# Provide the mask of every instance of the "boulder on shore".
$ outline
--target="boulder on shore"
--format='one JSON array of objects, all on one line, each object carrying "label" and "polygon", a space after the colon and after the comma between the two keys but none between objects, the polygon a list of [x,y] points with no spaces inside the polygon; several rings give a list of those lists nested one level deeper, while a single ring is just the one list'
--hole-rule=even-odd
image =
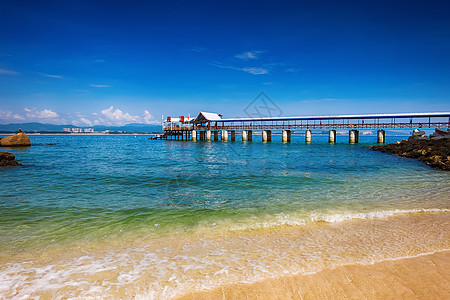
[{"label": "boulder on shore", "polygon": [[368,146],[370,149],[409,158],[414,158],[424,162],[431,167],[444,170],[450,170],[450,138],[444,137],[437,139],[427,139],[410,137],[408,140],[404,140],[390,144],[378,146]]},{"label": "boulder on shore", "polygon": [[22,147],[31,146],[31,142],[27,135],[19,129],[19,133],[12,136],[5,137],[1,139],[0,140],[0,146],[5,147]]},{"label": "boulder on shore", "polygon": [[0,152],[0,166],[24,166],[15,160],[15,158],[14,154],[7,152]]}]

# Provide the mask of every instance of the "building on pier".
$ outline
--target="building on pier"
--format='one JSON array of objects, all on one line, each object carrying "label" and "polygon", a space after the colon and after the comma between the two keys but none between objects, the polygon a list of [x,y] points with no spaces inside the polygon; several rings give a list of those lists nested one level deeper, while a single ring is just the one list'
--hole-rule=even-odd
[{"label": "building on pier", "polygon": [[163,120],[163,128],[164,134],[159,137],[165,139],[177,139],[186,140],[190,138],[193,129],[192,122],[193,118],[182,116],[177,118],[168,116],[164,122]]}]

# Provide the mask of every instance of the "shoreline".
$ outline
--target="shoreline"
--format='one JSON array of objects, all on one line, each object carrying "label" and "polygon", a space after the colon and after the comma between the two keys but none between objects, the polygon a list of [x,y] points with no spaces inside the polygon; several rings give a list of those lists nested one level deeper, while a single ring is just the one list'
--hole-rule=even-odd
[{"label": "shoreline", "polygon": [[[103,239],[85,239],[35,248],[17,252],[17,248],[0,253],[0,295],[7,297],[19,296],[52,298],[56,295],[65,298],[76,297],[83,298],[97,297],[146,299],[153,296],[159,299],[277,299],[391,298],[418,298],[413,294],[405,294],[413,285],[426,284],[420,289],[440,299],[450,294],[450,274],[444,278],[438,275],[450,268],[449,212],[419,212],[382,218],[345,220],[335,223],[319,222],[304,226],[285,225],[276,227],[218,233],[206,232],[152,236],[140,232]],[[403,290],[403,294],[380,294],[388,289]],[[436,287],[438,283],[438,289],[427,291],[428,286]],[[408,281],[410,277],[418,279],[413,282]],[[438,259],[429,260],[430,254]],[[390,286],[390,282],[402,284]]]},{"label": "shoreline", "polygon": [[450,298],[450,250],[440,250],[432,253],[426,253],[408,257],[388,259],[370,264],[351,264],[323,270],[310,274],[286,275],[251,283],[241,283],[226,285],[214,289],[194,292],[174,298],[178,300],[203,299],[356,299],[385,299],[390,298],[441,299]]}]

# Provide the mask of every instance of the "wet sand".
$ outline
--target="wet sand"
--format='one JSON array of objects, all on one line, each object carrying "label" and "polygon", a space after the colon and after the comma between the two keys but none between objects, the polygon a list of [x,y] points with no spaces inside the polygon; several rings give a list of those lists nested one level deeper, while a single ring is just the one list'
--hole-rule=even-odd
[{"label": "wet sand", "polygon": [[367,265],[354,264],[321,271],[313,274],[279,277],[249,284],[242,283],[223,286],[212,290],[196,292],[182,296],[177,299],[292,299],[450,299],[450,251],[441,251],[436,253],[407,258],[379,262]]}]

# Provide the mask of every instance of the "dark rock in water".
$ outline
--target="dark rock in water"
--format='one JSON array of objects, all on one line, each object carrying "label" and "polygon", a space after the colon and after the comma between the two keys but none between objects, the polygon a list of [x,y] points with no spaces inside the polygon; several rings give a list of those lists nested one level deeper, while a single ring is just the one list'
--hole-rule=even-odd
[{"label": "dark rock in water", "polygon": [[0,140],[0,146],[5,147],[18,147],[31,146],[31,142],[30,140],[24,132],[20,131],[19,133],[12,136],[5,137]]},{"label": "dark rock in water", "polygon": [[424,162],[431,167],[444,170],[450,170],[450,138],[430,139],[418,139],[411,136],[408,140],[404,140],[390,144],[378,146],[370,146],[366,147],[373,150],[405,157],[417,159]]},{"label": "dark rock in water", "polygon": [[16,161],[15,162],[15,158],[14,154],[7,152],[0,152],[0,166],[24,166]]}]

